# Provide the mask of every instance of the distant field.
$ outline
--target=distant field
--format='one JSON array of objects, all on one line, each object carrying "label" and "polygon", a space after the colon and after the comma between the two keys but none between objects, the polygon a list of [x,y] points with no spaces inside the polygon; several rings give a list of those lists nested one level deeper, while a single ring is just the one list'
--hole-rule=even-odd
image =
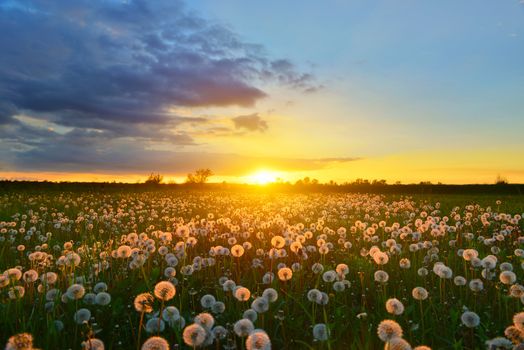
[{"label": "distant field", "polygon": [[[246,349],[407,349],[425,345],[433,349],[480,349],[495,344],[510,347],[524,340],[524,280],[524,237],[523,230],[524,196],[516,194],[427,194],[287,193],[272,191],[268,187],[248,192],[180,189],[112,190],[9,190],[0,195],[0,273],[0,333],[0,342],[5,345],[10,337],[25,332],[33,336],[35,347],[46,349],[157,349],[150,344],[165,341],[180,348]],[[9,341],[24,341],[23,335]]]}]

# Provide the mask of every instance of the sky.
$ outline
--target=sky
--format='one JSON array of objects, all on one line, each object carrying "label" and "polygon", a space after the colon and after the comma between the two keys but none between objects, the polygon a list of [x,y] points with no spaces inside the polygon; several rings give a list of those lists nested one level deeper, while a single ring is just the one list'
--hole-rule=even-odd
[{"label": "sky", "polygon": [[423,181],[451,183],[493,183],[499,174],[514,183],[524,183],[524,0],[430,1],[406,0],[376,1],[361,0],[289,1],[202,0],[196,1],[28,0],[22,1],[0,0],[0,179],[142,182],[151,171],[163,174],[166,181],[183,181],[187,173],[199,168],[211,168],[215,174],[210,181],[253,182],[277,179],[292,181],[307,176],[321,180],[343,182],[363,178],[408,183]]}]

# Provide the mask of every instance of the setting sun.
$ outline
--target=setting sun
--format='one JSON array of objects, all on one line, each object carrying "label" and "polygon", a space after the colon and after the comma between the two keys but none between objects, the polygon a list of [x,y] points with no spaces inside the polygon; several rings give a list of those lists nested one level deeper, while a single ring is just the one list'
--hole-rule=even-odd
[{"label": "setting sun", "polygon": [[279,176],[277,172],[265,170],[259,170],[251,175],[247,176],[247,182],[250,183],[254,184],[265,185],[276,181]]}]

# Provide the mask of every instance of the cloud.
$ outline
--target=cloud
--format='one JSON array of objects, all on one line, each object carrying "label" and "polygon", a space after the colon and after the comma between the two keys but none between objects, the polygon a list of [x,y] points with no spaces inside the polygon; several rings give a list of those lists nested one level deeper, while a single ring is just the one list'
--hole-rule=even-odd
[{"label": "cloud", "polygon": [[239,116],[232,119],[236,129],[245,129],[251,131],[258,131],[263,132],[267,130],[268,126],[267,122],[260,117],[257,113],[252,113],[254,114]]},{"label": "cloud", "polygon": [[174,175],[184,175],[198,168],[205,167],[211,168],[217,175],[226,176],[237,176],[246,175],[261,168],[275,169],[281,171],[305,171],[323,169],[336,162],[349,162],[358,160],[358,158],[316,159],[294,158],[256,157],[234,154],[198,152],[185,152],[164,150],[144,149],[135,143],[124,140],[111,140],[101,144],[95,144],[97,139],[96,134],[74,134],[74,139],[60,139],[57,143],[42,147],[34,148],[29,151],[15,153],[9,160],[10,166],[2,170],[33,172],[31,171],[46,171],[51,169],[55,172],[88,172],[121,174],[158,172]]},{"label": "cloud", "polygon": [[33,11],[6,9],[0,10],[0,32],[11,34],[0,36],[0,45],[5,53],[0,58],[0,88],[3,92],[0,103],[11,106],[11,113],[23,111],[64,125],[84,127],[86,123],[105,122],[104,126],[110,129],[120,123],[166,124],[172,122],[172,117],[167,111],[172,105],[189,106],[252,106],[267,94],[256,86],[256,72],[266,59],[245,44],[237,40],[234,33],[211,24],[199,18],[190,16],[179,1],[117,3],[101,1],[91,3],[60,1],[56,2],[36,1],[32,3]]},{"label": "cloud", "polygon": [[[198,131],[210,126],[207,117],[182,117],[173,112],[179,108],[226,106],[253,107],[260,100],[269,96],[264,86],[275,83],[305,92],[317,88],[312,75],[301,71],[288,59],[272,59],[263,47],[240,39],[238,35],[226,26],[206,19],[187,9],[184,2],[176,0],[147,1],[143,0],[117,1],[93,0],[32,0],[20,2],[12,1],[0,6],[0,148],[0,156],[15,168],[64,169],[70,165],[84,162],[102,167],[134,161],[129,149],[138,154],[147,154],[146,158],[159,159],[165,154],[157,150],[159,145],[170,145],[179,151],[181,147],[198,146]],[[256,114],[233,118],[234,127],[250,131],[265,131],[268,124]]]}]

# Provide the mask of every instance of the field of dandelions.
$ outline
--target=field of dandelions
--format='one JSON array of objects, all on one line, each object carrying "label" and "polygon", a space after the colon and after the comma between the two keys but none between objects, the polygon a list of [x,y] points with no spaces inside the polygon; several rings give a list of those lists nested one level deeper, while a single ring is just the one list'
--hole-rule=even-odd
[{"label": "field of dandelions", "polygon": [[522,213],[524,201],[519,197],[499,200],[489,196],[476,199],[452,195],[431,199],[358,194],[247,194],[199,192],[93,193],[8,193],[0,196],[0,283],[0,340],[5,349],[328,349],[524,349],[524,241]]}]

